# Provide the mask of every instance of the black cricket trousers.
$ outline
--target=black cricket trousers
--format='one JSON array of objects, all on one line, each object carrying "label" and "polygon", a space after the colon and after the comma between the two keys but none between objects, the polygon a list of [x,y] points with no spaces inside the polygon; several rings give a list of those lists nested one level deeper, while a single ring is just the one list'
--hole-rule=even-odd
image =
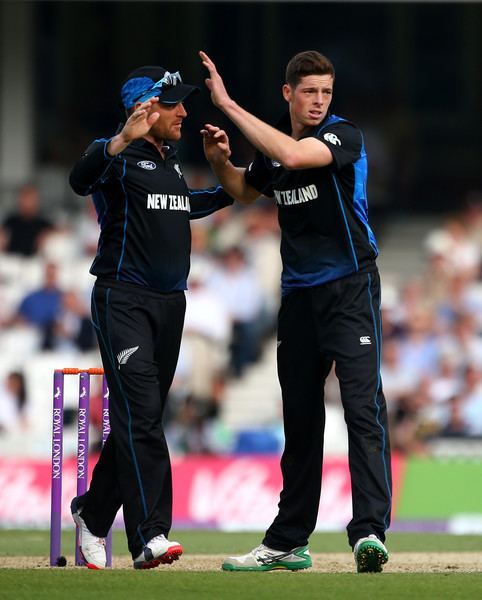
[{"label": "black cricket trousers", "polygon": [[278,514],[262,542],[272,548],[286,551],[306,544],[316,525],[321,489],[324,429],[325,423],[324,382],[335,361],[349,441],[349,467],[351,476],[353,517],[347,527],[349,544],[353,547],[359,538],[375,534],[383,541],[390,521],[391,505],[391,469],[386,406],[380,376],[381,331],[379,274],[375,271],[357,274],[318,286],[294,290],[283,297],[279,314],[278,341],[278,374],[282,392],[285,439],[285,447],[281,460],[283,483]]},{"label": "black cricket trousers", "polygon": [[96,332],[110,393],[109,408],[111,430],[94,470],[89,490],[79,503],[83,508],[82,516],[91,533],[105,538],[118,510],[122,505],[129,549],[133,558],[137,557],[146,543],[157,535],[169,533],[172,520],[172,485],[170,460],[162,424],[162,415],[177,363],[185,312],[185,297],[183,292],[163,293],[126,283],[97,280],[92,295],[92,318]]}]

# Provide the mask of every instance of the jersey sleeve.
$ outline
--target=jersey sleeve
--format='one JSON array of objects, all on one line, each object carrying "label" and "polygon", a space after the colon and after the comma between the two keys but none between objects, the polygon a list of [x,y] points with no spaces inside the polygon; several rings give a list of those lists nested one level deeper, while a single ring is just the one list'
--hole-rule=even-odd
[{"label": "jersey sleeve", "polygon": [[70,174],[69,182],[73,190],[79,195],[84,196],[91,194],[99,184],[107,180],[109,176],[114,163],[119,160],[119,156],[110,156],[107,151],[107,146],[111,139],[102,138],[94,141],[87,149],[80,159],[74,166]]},{"label": "jersey sleeve", "polygon": [[189,190],[190,209],[190,220],[198,219],[211,214],[227,206],[232,205],[234,201],[232,197],[227,194],[221,186],[205,189],[193,190]]},{"label": "jersey sleeve", "polygon": [[262,194],[269,197],[273,197],[274,195],[272,184],[271,185],[272,179],[270,171],[267,165],[267,159],[261,152],[257,151],[254,160],[247,167],[244,174],[246,182]]},{"label": "jersey sleeve", "polygon": [[325,144],[330,150],[333,157],[335,170],[340,170],[344,167],[357,161],[360,157],[362,151],[363,143],[362,136],[360,130],[352,124],[347,122],[341,121],[328,126],[320,131],[314,136]]}]

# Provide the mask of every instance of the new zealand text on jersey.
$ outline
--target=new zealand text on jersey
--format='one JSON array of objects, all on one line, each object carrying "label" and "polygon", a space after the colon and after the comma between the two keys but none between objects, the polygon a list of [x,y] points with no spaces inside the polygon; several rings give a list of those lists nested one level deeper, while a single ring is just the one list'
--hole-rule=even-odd
[{"label": "new zealand text on jersey", "polygon": [[147,209],[181,210],[190,212],[190,205],[188,196],[168,194],[147,194]]},{"label": "new zealand text on jersey", "polygon": [[274,192],[277,204],[282,205],[291,205],[298,204],[310,201],[318,197],[318,191],[316,186],[313,184],[308,186],[297,188],[290,190],[274,190]]}]

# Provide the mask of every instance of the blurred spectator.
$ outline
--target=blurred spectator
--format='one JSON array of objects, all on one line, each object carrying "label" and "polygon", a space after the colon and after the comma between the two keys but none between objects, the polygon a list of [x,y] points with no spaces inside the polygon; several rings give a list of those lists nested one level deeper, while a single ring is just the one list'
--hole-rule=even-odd
[{"label": "blurred spectator", "polygon": [[14,430],[19,426],[26,426],[25,416],[26,400],[26,389],[24,377],[21,372],[13,371],[8,374],[3,382],[0,386],[0,434]]},{"label": "blurred spectator", "polygon": [[382,300],[381,308],[383,328],[383,338],[385,339],[400,338],[404,330],[404,320],[398,309],[400,301],[400,295],[398,290],[394,285],[384,284],[384,294]]},{"label": "blurred spectator", "polygon": [[60,314],[62,302],[63,293],[58,284],[58,268],[56,264],[50,262],[45,265],[44,278],[43,284],[39,289],[29,292],[21,301],[16,314],[7,325],[27,324],[38,328],[42,334],[41,349],[54,349],[55,327]]},{"label": "blurred spectator", "polygon": [[477,324],[473,316],[467,313],[459,313],[454,316],[453,324],[446,335],[438,339],[438,343],[441,353],[451,357],[454,362],[461,370],[472,364],[482,366],[482,339],[479,334],[477,328]]},{"label": "blurred spectator", "polygon": [[451,273],[457,273],[462,274],[470,278],[477,277],[480,271],[481,251],[477,244],[468,237],[466,229],[460,219],[456,218],[452,218],[447,220],[443,228],[432,232],[428,237],[426,241],[426,246],[429,252],[438,254],[443,256],[449,268]]},{"label": "blurred spectator", "polygon": [[473,365],[469,365],[465,372],[465,389],[463,395],[463,404],[461,408],[462,417],[465,424],[465,430],[468,436],[475,437],[482,437],[482,371]]},{"label": "blurred spectator", "polygon": [[210,237],[212,233],[212,227],[209,226],[209,218],[191,222],[191,269],[188,281],[188,288],[191,289],[192,275],[193,269],[202,271],[203,280],[214,269],[215,263],[211,250],[211,241]]},{"label": "blurred spectator", "polygon": [[64,350],[75,349],[84,352],[95,349],[97,344],[93,327],[91,321],[89,308],[78,293],[72,290],[68,290],[63,293],[61,308],[59,312],[55,327],[53,344],[56,349]]},{"label": "blurred spectator", "polygon": [[215,294],[224,302],[232,321],[231,345],[230,349],[231,353],[230,361],[231,373],[234,377],[240,377],[243,373],[246,366],[258,359],[260,351],[261,337],[262,330],[260,321],[262,317],[262,297],[260,288],[253,270],[247,263],[243,250],[238,245],[228,249],[221,255],[219,267],[211,277],[208,284]]},{"label": "blurred spectator", "polygon": [[19,190],[17,198],[17,209],[6,217],[3,222],[0,234],[0,248],[6,252],[23,256],[30,257],[36,254],[41,246],[43,241],[48,233],[52,231],[53,227],[49,221],[40,215],[40,201],[38,189],[32,185],[26,185]]},{"label": "blurred spectator", "polygon": [[414,392],[417,386],[419,379],[416,373],[405,366],[403,366],[400,357],[401,350],[399,341],[393,338],[385,341],[383,345],[383,349],[381,373],[384,393],[386,398],[388,412],[390,413],[395,410],[398,403],[401,399]]},{"label": "blurred spectator", "polygon": [[231,331],[231,323],[230,316],[223,302],[205,285],[210,269],[209,260],[198,257],[193,262],[188,282],[189,287],[186,297],[187,302],[182,343],[175,383],[175,391],[168,404],[170,413],[167,417],[166,435],[176,450],[182,452],[206,453],[211,451],[212,420],[219,416],[219,409],[223,398],[229,357],[228,349]]},{"label": "blurred spectator", "polygon": [[464,401],[463,397],[456,395],[449,399],[447,406],[447,421],[443,428],[441,429],[440,434],[441,437],[447,437],[451,438],[467,437],[467,432],[466,423],[463,414],[463,409]]},{"label": "blurred spectator", "polygon": [[396,330],[397,334],[401,335],[407,331],[409,323],[415,312],[420,312],[422,308],[427,308],[426,303],[427,299],[425,293],[423,280],[419,277],[415,277],[403,285],[400,290],[396,301],[392,307],[391,312],[391,317],[392,325]]},{"label": "blurred spectator", "polygon": [[424,409],[430,405],[430,397],[428,392],[429,386],[429,380],[425,379],[420,382],[419,386],[415,389],[413,393],[400,397],[394,409],[390,414],[391,434],[391,443],[393,450],[397,450],[407,454],[424,455],[428,453],[428,447],[425,439],[434,433],[432,424],[425,421],[422,416]]},{"label": "blurred spectator", "polygon": [[410,315],[407,322],[407,332],[403,337],[400,343],[400,367],[405,371],[412,373],[414,377],[420,377],[429,375],[433,375],[437,372],[439,355],[439,345],[433,325],[433,315],[423,308],[419,308]]},{"label": "blurred spectator", "polygon": [[432,402],[435,407],[441,407],[436,409],[438,414],[438,421],[442,424],[444,416],[441,414],[446,412],[446,408],[451,399],[460,393],[462,389],[462,383],[460,375],[459,361],[453,354],[442,349],[440,356],[439,367],[439,372],[432,380],[429,386],[429,394]]},{"label": "blurred spectator", "polygon": [[444,301],[448,294],[450,289],[451,281],[453,275],[451,267],[448,263],[443,253],[433,252],[428,255],[428,262],[426,270],[423,276],[422,290],[427,304],[431,310],[439,303]]},{"label": "blurred spectator", "polygon": [[230,316],[227,309],[221,300],[205,285],[208,275],[205,265],[194,263],[189,279],[183,343],[186,351],[189,355],[189,393],[199,408],[200,412],[207,416],[216,416],[222,396],[228,359],[228,347],[230,339],[231,325]]},{"label": "blurred spectator", "polygon": [[474,319],[474,324],[479,323],[482,325],[482,298],[479,292],[479,286],[472,279],[468,278],[463,274],[457,274],[450,278],[450,284],[447,289],[445,296],[439,300],[434,309],[437,313],[438,318],[442,327],[452,324],[457,319],[458,315],[466,314]]},{"label": "blurred spectator", "polygon": [[212,215],[212,219],[215,224],[212,234],[212,246],[215,252],[222,253],[234,246],[242,245],[245,234],[245,213],[251,211],[252,207],[247,209],[235,203],[233,206],[229,207],[222,211],[218,211]]},{"label": "blurred spectator", "polygon": [[279,309],[281,285],[280,279],[282,267],[279,249],[280,245],[280,233],[278,224],[277,209],[273,202],[269,204],[260,204],[244,212],[246,232],[243,243],[248,261],[253,267],[262,294],[263,302],[261,321],[263,335],[275,333],[277,322],[277,314]]},{"label": "blurred spectator", "polygon": [[77,222],[76,231],[76,236],[80,246],[81,254],[90,258],[96,255],[99,237],[99,231],[98,216],[93,202],[91,198],[85,199],[84,209],[80,217]]}]

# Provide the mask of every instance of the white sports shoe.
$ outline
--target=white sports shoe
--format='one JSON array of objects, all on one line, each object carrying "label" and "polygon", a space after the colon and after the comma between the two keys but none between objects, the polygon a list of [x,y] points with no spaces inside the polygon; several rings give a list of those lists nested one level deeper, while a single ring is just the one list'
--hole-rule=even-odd
[{"label": "white sports shoe", "polygon": [[80,551],[86,566],[90,569],[105,569],[106,563],[105,538],[100,538],[92,534],[87,527],[85,522],[81,516],[82,508],[78,506],[77,498],[74,498],[71,503],[71,510],[74,522],[79,526],[79,541]]},{"label": "white sports shoe", "polygon": [[228,571],[259,571],[282,570],[299,570],[309,568],[313,565],[308,546],[297,547],[288,551],[283,551],[272,549],[262,544],[245,555],[231,557],[227,557],[222,564],[222,569]]},{"label": "white sports shoe", "polygon": [[354,557],[357,567],[357,572],[361,573],[366,572],[381,572],[383,564],[386,564],[389,558],[389,554],[387,549],[381,541],[374,534],[370,534],[368,537],[360,538],[356,543],[353,551],[354,553]]},{"label": "white sports shoe", "polygon": [[160,564],[170,564],[174,561],[179,559],[183,552],[182,546],[178,542],[170,541],[163,535],[160,535],[153,538],[144,546],[143,550],[138,557],[134,559],[134,569],[148,569],[156,567]]}]

